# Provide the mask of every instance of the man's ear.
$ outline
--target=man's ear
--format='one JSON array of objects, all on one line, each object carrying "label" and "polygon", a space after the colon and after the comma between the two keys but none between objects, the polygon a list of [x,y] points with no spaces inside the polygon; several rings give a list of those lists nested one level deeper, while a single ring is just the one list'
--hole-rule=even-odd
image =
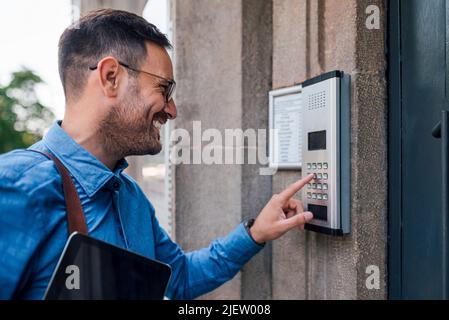
[{"label": "man's ear", "polygon": [[115,98],[118,94],[118,86],[120,81],[123,76],[123,73],[118,60],[113,57],[106,57],[98,63],[98,69],[100,85],[102,89],[105,96],[111,98]]}]

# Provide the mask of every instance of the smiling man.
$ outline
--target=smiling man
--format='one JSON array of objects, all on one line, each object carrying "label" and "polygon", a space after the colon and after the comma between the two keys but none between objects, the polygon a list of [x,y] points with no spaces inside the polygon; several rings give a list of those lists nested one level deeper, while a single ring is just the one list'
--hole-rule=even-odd
[{"label": "smiling man", "polygon": [[153,155],[161,152],[160,129],[163,124],[176,118],[177,110],[172,95],[175,88],[172,63],[166,49],[171,47],[169,41],[157,28],[140,17],[130,13],[116,10],[99,10],[88,14],[62,34],[59,45],[59,68],[66,98],[66,112],[63,121],[55,123],[44,138],[28,150],[16,150],[0,157],[0,299],[41,299],[49,282],[68,237],[67,217],[61,178],[53,161],[33,150],[49,153],[61,161],[70,173],[82,205],[89,235],[140,254],[170,264],[173,273],[166,296],[175,299],[191,299],[214,289],[235,276],[244,264],[263,248],[265,242],[276,239],[292,229],[300,229],[314,216],[309,212],[303,212],[302,202],[291,198],[314,176],[300,180],[272,198],[256,219],[242,223],[227,236],[216,240],[207,248],[185,254],[159,225],[153,207],[134,180],[123,172],[127,165],[124,157],[132,155]]}]

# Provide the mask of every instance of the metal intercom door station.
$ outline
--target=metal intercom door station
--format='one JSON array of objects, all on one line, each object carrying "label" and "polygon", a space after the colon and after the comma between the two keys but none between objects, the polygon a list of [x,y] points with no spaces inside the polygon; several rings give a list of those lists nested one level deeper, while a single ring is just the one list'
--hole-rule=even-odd
[{"label": "metal intercom door station", "polygon": [[314,219],[304,227],[309,230],[332,235],[342,235],[350,233],[350,77],[340,71],[333,71],[305,81],[302,85],[302,99],[303,103],[302,110],[302,177],[314,173],[316,178],[303,189],[303,202],[306,210],[311,211],[314,215]]}]

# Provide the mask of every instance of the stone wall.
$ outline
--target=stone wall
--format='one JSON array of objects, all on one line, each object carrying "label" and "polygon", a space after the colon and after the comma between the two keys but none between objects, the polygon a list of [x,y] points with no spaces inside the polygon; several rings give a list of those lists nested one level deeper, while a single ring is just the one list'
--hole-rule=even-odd
[{"label": "stone wall", "polygon": [[[193,120],[202,120],[205,128],[259,128],[267,126],[268,103],[266,99],[269,89],[291,86],[324,72],[339,69],[349,73],[352,78],[352,233],[348,236],[337,238],[309,232],[292,232],[266,248],[263,254],[255,258],[234,281],[209,296],[215,298],[329,299],[386,298],[387,133],[386,68],[384,43],[386,10],[384,1],[342,0],[283,0],[263,1],[177,0],[175,7],[175,41],[176,71],[180,86],[177,96],[179,111],[178,127],[188,126]],[[301,172],[279,171],[271,180],[260,176],[249,166],[181,166],[177,167],[177,238],[186,249],[194,249],[206,245],[215,237],[227,233],[245,216],[257,214],[272,192],[277,193],[290,183],[301,177]],[[382,24],[380,30],[368,30],[365,26],[367,6],[373,4],[380,6]],[[366,269],[370,264],[380,267],[382,284],[380,290],[368,290],[365,285]]]},{"label": "stone wall", "polygon": [[[293,85],[324,72],[339,69],[349,73],[352,78],[352,132],[351,136],[352,158],[352,233],[348,236],[338,238],[309,232],[303,233],[292,233],[273,243],[273,267],[272,278],[274,299],[381,299],[386,297],[387,188],[387,118],[386,65],[384,44],[386,10],[384,1],[338,0],[273,0],[273,89]],[[382,26],[380,30],[368,30],[365,25],[367,5],[376,4],[381,8]],[[368,265],[377,265],[380,269],[382,284],[380,290],[368,290],[365,285],[366,269]],[[273,177],[273,192],[279,192],[288,184],[301,176],[300,172],[281,172]]]},{"label": "stone wall", "polygon": [[[255,0],[182,0],[174,2],[174,36],[176,68],[175,72],[178,83],[176,98],[178,109],[177,128],[183,128],[192,133],[192,121],[201,121],[202,130],[215,127],[223,133],[225,129],[267,128],[267,93],[271,87],[271,49],[272,45],[271,2]],[[187,251],[207,246],[215,237],[223,236],[232,230],[246,217],[255,217],[271,196],[271,177],[259,175],[259,167],[255,165],[179,165],[176,169],[176,239]],[[243,298],[264,299],[271,297],[271,251],[269,246],[249,263],[235,279],[206,297],[239,299]]]}]

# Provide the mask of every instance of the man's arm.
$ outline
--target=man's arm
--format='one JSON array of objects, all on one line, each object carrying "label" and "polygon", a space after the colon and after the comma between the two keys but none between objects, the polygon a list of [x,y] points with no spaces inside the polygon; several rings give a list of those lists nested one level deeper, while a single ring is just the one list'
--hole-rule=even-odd
[{"label": "man's arm", "polygon": [[169,264],[172,268],[172,276],[168,289],[167,296],[172,299],[193,299],[213,290],[234,277],[243,266],[256,254],[264,247],[256,243],[251,238],[242,223],[226,237],[217,239],[212,242],[209,247],[196,251],[188,253],[184,253],[180,247],[170,239],[166,233],[159,225],[154,217],[153,221],[156,249],[156,259]]},{"label": "man's arm", "polygon": [[168,297],[178,299],[192,299],[216,288],[233,277],[241,268],[253,256],[261,250],[262,246],[258,244],[278,238],[290,230],[296,228],[303,229],[305,223],[313,219],[313,214],[309,212],[304,212],[302,203],[298,200],[292,198],[301,188],[313,179],[313,174],[292,184],[279,194],[273,196],[257,218],[249,234],[242,223],[227,236],[216,240],[207,248],[185,254],[177,244],[173,243],[165,232],[160,227],[153,214],[153,222],[156,250],[156,258],[172,266],[173,273],[168,292]]}]

